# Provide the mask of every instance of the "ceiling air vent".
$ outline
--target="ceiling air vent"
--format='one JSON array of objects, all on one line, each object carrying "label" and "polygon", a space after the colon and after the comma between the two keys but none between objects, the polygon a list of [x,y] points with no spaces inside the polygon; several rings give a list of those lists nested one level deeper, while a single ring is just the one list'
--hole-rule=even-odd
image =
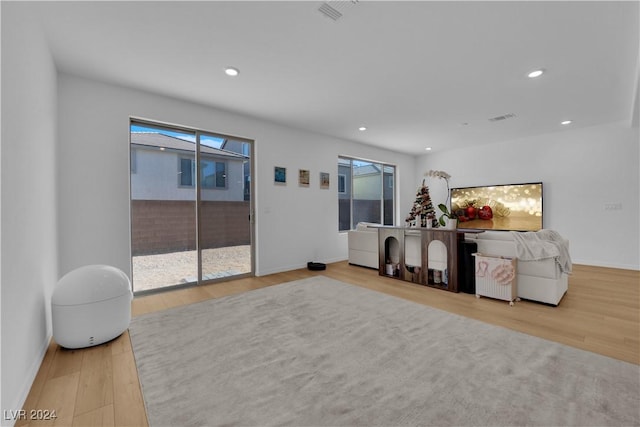
[{"label": "ceiling air vent", "polygon": [[510,114],[507,114],[491,118],[487,119],[491,122],[501,121],[504,120],[516,117],[516,115],[512,113],[508,113]]},{"label": "ceiling air vent", "polygon": [[358,3],[358,0],[335,0],[333,1],[325,2],[317,9],[327,17],[331,18],[332,20],[336,21],[342,17],[345,8],[351,5],[354,5]]},{"label": "ceiling air vent", "polygon": [[326,2],[322,4],[318,10],[324,14],[326,16],[336,21],[342,16],[342,13],[341,13],[337,10],[327,3]]}]

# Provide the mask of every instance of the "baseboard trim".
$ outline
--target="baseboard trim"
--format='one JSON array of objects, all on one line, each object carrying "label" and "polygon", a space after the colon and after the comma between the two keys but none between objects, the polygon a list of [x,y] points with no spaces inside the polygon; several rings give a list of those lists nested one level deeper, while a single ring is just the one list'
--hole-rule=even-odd
[{"label": "baseboard trim", "polygon": [[[263,276],[295,270],[304,268],[305,270],[307,267],[307,262],[303,262],[303,263],[275,268],[262,271],[257,271],[256,274],[257,277]],[[329,259],[325,259],[319,260],[315,259],[314,262],[319,262],[327,264],[327,268],[329,268],[329,264],[337,262],[346,261],[346,258],[331,258]]]},{"label": "baseboard trim", "polygon": [[640,265],[633,265],[613,263],[606,263],[574,259],[571,264],[577,265],[581,265],[608,268],[637,271],[640,271]]},{"label": "baseboard trim", "polygon": [[[9,409],[13,410],[16,414],[18,410],[23,409],[24,405],[41,366],[53,336],[48,334],[41,347],[38,355],[32,363],[31,367],[30,367],[22,387],[21,391],[9,408],[2,408],[9,413]],[[13,427],[17,421],[17,419],[7,419],[3,416],[1,425],[3,426]]]}]

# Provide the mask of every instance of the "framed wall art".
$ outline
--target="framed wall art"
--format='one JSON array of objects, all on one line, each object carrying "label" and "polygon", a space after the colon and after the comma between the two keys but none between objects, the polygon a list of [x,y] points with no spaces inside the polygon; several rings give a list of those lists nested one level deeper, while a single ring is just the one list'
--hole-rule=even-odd
[{"label": "framed wall art", "polygon": [[330,187],[330,174],[325,172],[320,172],[319,184],[321,189],[329,189]]},{"label": "framed wall art", "polygon": [[283,185],[286,184],[286,169],[285,167],[281,167],[275,166],[274,169],[274,183]]},{"label": "framed wall art", "polygon": [[308,187],[310,182],[310,171],[308,170],[300,169],[299,172],[299,185],[301,186]]}]

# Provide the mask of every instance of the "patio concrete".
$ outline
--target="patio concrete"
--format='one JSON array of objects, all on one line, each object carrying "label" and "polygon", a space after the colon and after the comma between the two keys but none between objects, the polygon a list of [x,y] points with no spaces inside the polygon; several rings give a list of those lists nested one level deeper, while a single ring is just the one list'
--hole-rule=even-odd
[{"label": "patio concrete", "polygon": [[[162,288],[196,281],[197,273],[197,252],[192,250],[162,254],[139,256],[133,256],[133,275],[132,279],[134,292]],[[251,262],[250,245],[236,246],[202,250],[203,279],[208,280],[240,274],[251,273]]]}]

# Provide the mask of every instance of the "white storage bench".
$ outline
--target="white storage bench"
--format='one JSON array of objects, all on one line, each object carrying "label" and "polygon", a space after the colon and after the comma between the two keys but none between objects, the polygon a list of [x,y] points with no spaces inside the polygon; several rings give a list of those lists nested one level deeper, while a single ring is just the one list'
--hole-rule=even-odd
[{"label": "white storage bench", "polygon": [[[540,302],[557,306],[562,298],[568,290],[568,274],[561,269],[558,262],[552,258],[533,261],[526,261],[518,258],[517,273],[517,296],[523,299]],[[498,231],[488,231],[478,234],[466,234],[464,239],[477,243],[477,249],[479,253],[516,258],[516,245],[512,232]],[[565,241],[568,248],[569,242]]]}]

